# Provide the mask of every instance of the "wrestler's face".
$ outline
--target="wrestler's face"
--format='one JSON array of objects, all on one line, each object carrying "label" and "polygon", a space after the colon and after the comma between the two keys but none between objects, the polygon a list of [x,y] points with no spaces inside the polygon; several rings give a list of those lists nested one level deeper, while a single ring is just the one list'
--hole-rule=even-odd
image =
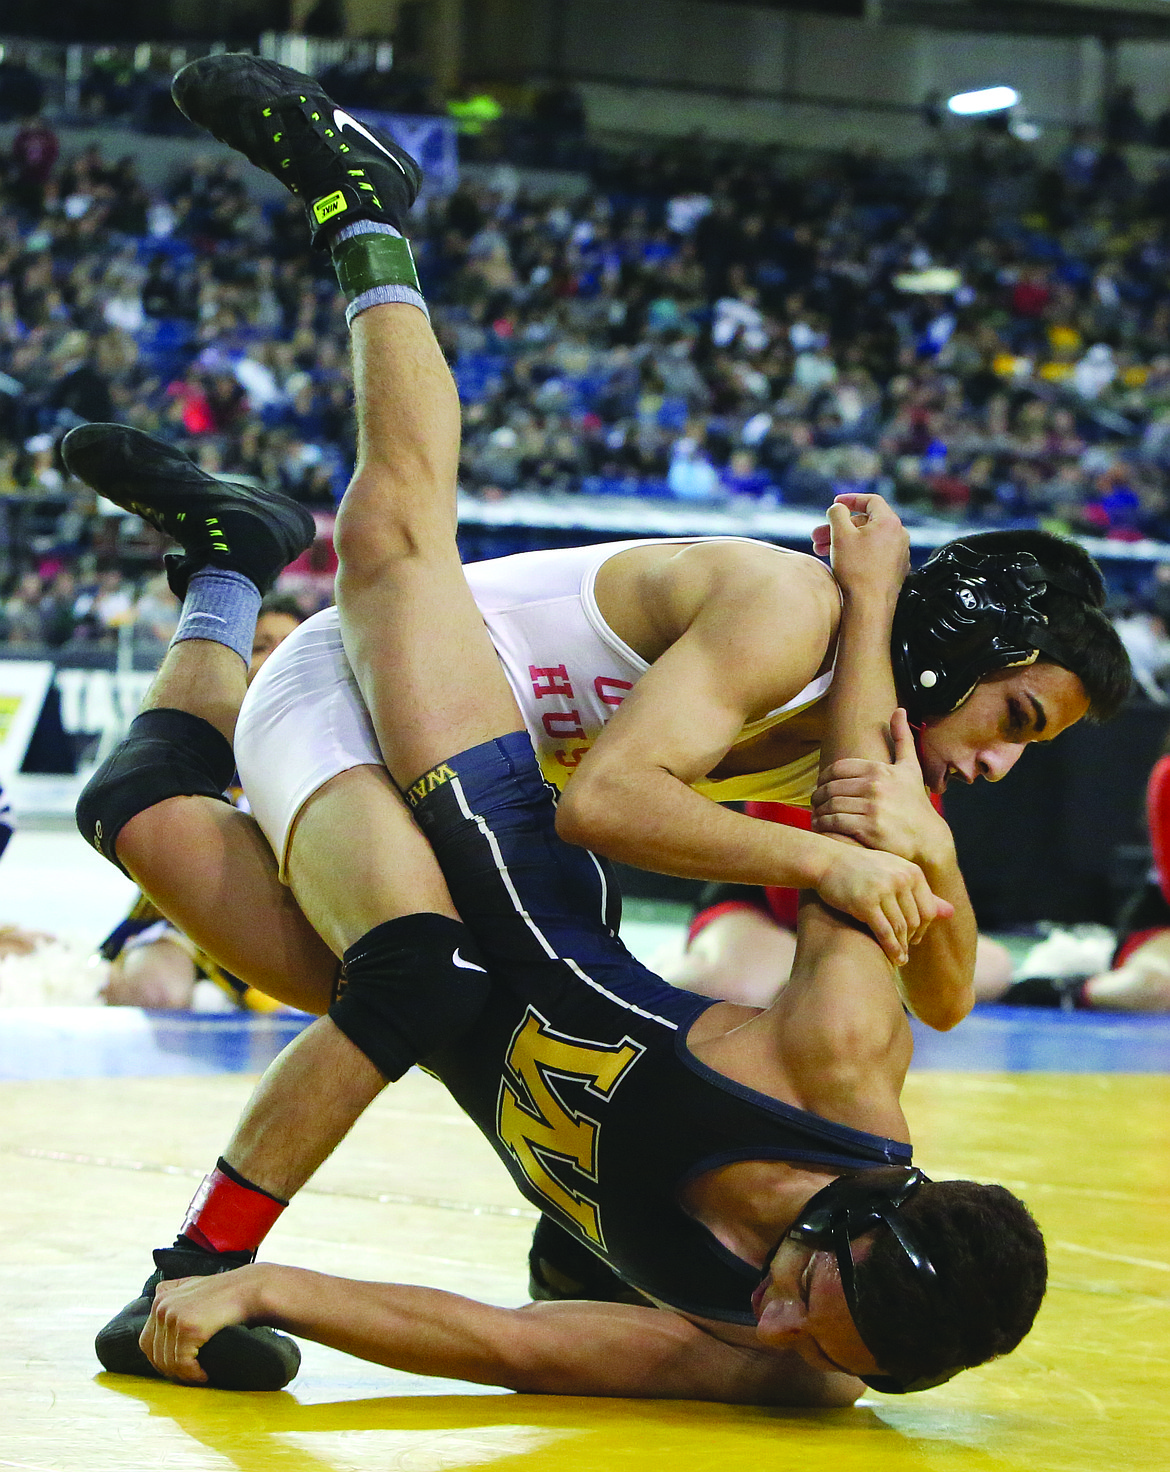
[{"label": "wrestler's face", "polygon": [[1089,699],[1079,678],[1061,665],[1040,661],[1030,666],[998,672],[983,679],[959,709],[927,723],[920,737],[920,754],[924,779],[931,792],[942,793],[952,778],[970,783],[981,777],[996,782],[1008,773],[1030,742],[1051,740],[1088,713]]},{"label": "wrestler's face", "polygon": [[299,625],[299,621],[290,614],[282,612],[265,612],[258,618],[253,641],[248,675],[249,683],[270,655]]},{"label": "wrestler's face", "polygon": [[[769,1271],[752,1300],[757,1319],[756,1335],[761,1344],[777,1350],[792,1349],[813,1368],[859,1375],[880,1375],[881,1369],[864,1344],[854,1324],[845,1299],[835,1253],[785,1237],[772,1260]],[[872,1234],[857,1238],[852,1245],[854,1261],[862,1261],[872,1245]]]}]

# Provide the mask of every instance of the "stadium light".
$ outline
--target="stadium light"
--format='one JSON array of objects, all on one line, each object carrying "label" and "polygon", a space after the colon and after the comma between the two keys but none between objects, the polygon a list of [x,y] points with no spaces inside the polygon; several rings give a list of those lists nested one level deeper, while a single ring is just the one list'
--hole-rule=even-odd
[{"label": "stadium light", "polygon": [[1005,110],[1014,106],[1020,101],[1020,95],[1016,90],[1008,86],[995,86],[955,94],[948,100],[947,107],[952,113],[962,116],[981,115]]}]

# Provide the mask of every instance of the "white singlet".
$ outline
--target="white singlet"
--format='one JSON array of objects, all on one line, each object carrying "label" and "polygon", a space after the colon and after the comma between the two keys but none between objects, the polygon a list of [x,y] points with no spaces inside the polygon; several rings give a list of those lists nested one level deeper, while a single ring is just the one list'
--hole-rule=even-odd
[{"label": "white singlet", "polygon": [[[604,622],[593,592],[599,568],[610,558],[635,546],[693,544],[694,537],[646,539],[520,554],[467,565],[466,575],[522,714],[546,779],[561,790],[610,716],[649,666]],[[253,811],[284,869],[286,844],[295,817],[312,793],[340,772],[359,765],[380,764],[381,757],[366,708],[343,651],[336,608],[312,616],[279,645],[250,684],[234,739],[239,771]],[[717,801],[768,800],[806,806],[816,781],[820,754],[815,750],[777,769],[694,783],[695,789]],[[789,702],[743,728],[736,746],[785,721],[823,697],[831,682],[832,672],[819,676]]]}]

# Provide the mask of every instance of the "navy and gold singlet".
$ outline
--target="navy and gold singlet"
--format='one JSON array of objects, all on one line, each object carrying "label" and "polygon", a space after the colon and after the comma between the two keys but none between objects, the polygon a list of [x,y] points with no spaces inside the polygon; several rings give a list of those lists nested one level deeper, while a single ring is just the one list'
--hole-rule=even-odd
[{"label": "navy and gold singlet", "polygon": [[689,1027],[712,1001],[673,989],[634,959],[616,937],[621,902],[605,864],[556,837],[552,794],[540,775],[527,735],[521,732],[472,749],[434,768],[406,793],[416,818],[437,853],[457,908],[483,952],[495,985],[481,1018],[462,1041],[425,1061],[494,1146],[523,1195],[601,1257],[632,1287],[681,1311],[729,1323],[754,1324],[750,1300],[761,1270],[733,1255],[679,1206],[679,1195],[688,1182],[718,1166],[745,1159],[774,1159],[847,1171],[911,1161],[909,1145],[839,1125],[738,1084],[703,1065],[685,1046]]}]

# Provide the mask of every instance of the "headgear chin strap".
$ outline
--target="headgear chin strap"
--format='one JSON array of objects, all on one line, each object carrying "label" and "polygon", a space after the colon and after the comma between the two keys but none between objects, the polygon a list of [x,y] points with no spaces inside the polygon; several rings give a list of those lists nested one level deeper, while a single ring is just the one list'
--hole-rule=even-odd
[{"label": "headgear chin strap", "polygon": [[1071,652],[1051,631],[1047,617],[1036,604],[1048,588],[1056,587],[1086,602],[1096,603],[1074,579],[1046,570],[1032,553],[984,552],[960,541],[943,546],[919,569],[909,574],[900,593],[893,620],[892,655],[898,694],[914,724],[950,713],[965,701],[982,678],[993,672],[1034,663],[1042,654],[1071,669]]}]

